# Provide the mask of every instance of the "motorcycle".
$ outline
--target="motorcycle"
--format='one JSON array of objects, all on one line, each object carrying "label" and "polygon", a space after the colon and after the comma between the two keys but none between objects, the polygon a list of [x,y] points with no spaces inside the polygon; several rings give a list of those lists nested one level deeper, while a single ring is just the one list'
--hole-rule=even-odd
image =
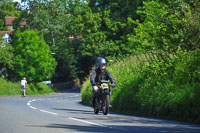
[{"label": "motorcycle", "polygon": [[103,80],[99,83],[101,84],[97,86],[99,87],[97,94],[95,98],[94,111],[95,114],[98,114],[100,110],[101,111],[102,111],[104,115],[107,115],[109,111],[110,101],[110,88],[109,81],[105,80]]}]

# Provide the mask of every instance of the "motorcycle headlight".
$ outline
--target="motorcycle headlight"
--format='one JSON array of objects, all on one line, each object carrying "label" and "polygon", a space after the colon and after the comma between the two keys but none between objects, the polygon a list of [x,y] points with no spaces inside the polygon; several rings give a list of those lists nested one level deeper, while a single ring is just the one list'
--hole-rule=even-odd
[{"label": "motorcycle headlight", "polygon": [[104,83],[102,85],[101,83],[101,88],[104,89],[108,89],[109,88],[108,84]]}]

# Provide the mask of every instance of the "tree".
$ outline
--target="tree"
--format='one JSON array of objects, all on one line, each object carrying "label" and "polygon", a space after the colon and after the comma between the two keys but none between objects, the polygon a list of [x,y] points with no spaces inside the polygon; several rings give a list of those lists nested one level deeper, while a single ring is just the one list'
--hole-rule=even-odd
[{"label": "tree", "polygon": [[139,6],[142,6],[143,2],[140,0],[95,0],[91,0],[89,1],[89,5],[93,10],[95,12],[100,12],[102,15],[101,28],[101,32],[104,32],[106,36],[106,42],[108,42],[104,44],[111,44],[111,47],[115,47],[114,48],[110,55],[114,55],[116,57],[124,56],[132,53],[131,52],[129,45],[127,45],[127,41],[128,39],[127,34],[132,34],[134,26],[136,25],[131,20],[139,19],[141,15],[136,14],[136,12]]},{"label": "tree", "polygon": [[55,56],[58,63],[58,65],[56,69],[55,80],[64,81],[73,80],[73,78],[77,78],[77,70],[76,68],[77,62],[76,58],[75,60],[74,51],[73,42],[68,39],[69,35],[71,34],[75,34],[74,29],[70,28],[73,23],[72,12],[70,13],[71,8],[67,8],[66,5],[70,7],[74,5],[72,1],[61,1],[59,0],[47,1],[34,0],[29,3],[29,11],[24,11],[19,18],[18,22],[22,21],[20,20],[26,19],[27,24],[27,28],[25,29],[36,29],[41,33],[43,33],[45,42],[49,45],[51,50],[57,54]]},{"label": "tree", "polygon": [[12,17],[16,17],[19,16],[19,12],[16,8],[17,4],[17,2],[12,2],[12,0],[0,0],[0,30],[7,30],[7,29],[4,25],[4,20],[6,16]]},{"label": "tree", "polygon": [[51,52],[48,45],[45,42],[42,35],[39,36],[39,32],[35,31],[27,30],[28,31],[21,32],[17,31],[14,35],[13,43],[15,51],[15,71],[18,77],[22,77],[26,76],[30,83],[31,82],[35,82],[45,80],[51,77],[52,77],[53,74],[55,70],[56,64],[55,58],[52,57]]},{"label": "tree", "polygon": [[0,38],[0,76],[5,77],[3,78],[8,78],[12,76],[10,75],[9,74],[10,70],[13,70],[13,63],[14,65],[13,58],[14,58],[13,51],[14,53],[12,46],[6,42],[4,41],[3,40],[1,35]]},{"label": "tree", "polygon": [[191,2],[192,1],[180,1],[176,0],[178,1],[162,2],[156,1],[144,2],[144,5],[142,9],[137,12],[142,16],[143,20],[136,20],[137,28],[134,29],[135,34],[128,34],[129,44],[133,52],[140,51],[162,50],[166,51],[177,50],[181,48],[184,49],[191,50],[197,48],[200,43],[199,34],[200,36],[200,15],[199,11],[200,7],[199,2],[195,0]]}]

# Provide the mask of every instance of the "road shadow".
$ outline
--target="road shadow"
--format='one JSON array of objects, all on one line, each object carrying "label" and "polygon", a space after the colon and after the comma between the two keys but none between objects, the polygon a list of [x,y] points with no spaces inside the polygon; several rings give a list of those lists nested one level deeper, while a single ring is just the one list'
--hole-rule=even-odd
[{"label": "road shadow", "polygon": [[[39,125],[25,125],[29,127],[33,127],[38,128],[36,127],[42,128],[40,127],[48,128],[61,129],[65,129],[71,130],[73,130],[69,132],[103,132],[101,133],[106,132],[111,132],[116,133],[121,132],[117,129],[109,129],[109,131],[107,127],[102,127],[93,125],[87,126],[79,125],[75,125],[59,124],[51,124],[47,125],[43,125],[45,126]],[[67,130],[66,131],[66,133],[67,133]],[[59,133],[59,130],[58,131]]]},{"label": "road shadow", "polygon": [[[94,121],[92,120],[98,121],[98,123],[103,123],[106,125],[107,122],[112,128],[123,130],[128,129],[128,131],[123,131],[126,132],[130,132],[130,129],[132,132],[132,130],[136,132],[165,132],[172,133],[170,132],[183,133],[200,133],[200,125],[194,124],[190,124],[182,122],[178,122],[174,121],[157,119],[150,118],[138,117],[131,116],[131,117],[127,115],[122,115],[116,116],[116,114],[111,112],[107,115],[104,115],[100,112],[98,115],[94,114],[93,110],[89,110],[73,109],[62,109],[54,108],[57,110],[62,110],[67,111],[67,113],[87,114],[92,115],[92,119],[91,117],[85,117],[85,116],[81,118],[80,116],[75,119],[78,119],[90,121]],[[119,126],[120,123],[125,126]],[[134,125],[132,126],[127,126],[129,125]]]},{"label": "road shadow", "polygon": [[67,89],[62,89],[61,91],[61,89],[56,92],[59,93],[80,93],[81,87],[73,87],[75,88]]},{"label": "road shadow", "polygon": [[[137,126],[113,125],[106,126],[106,124],[105,122],[105,126],[87,125],[88,126],[80,125],[64,124],[60,124],[52,123],[54,124],[44,125],[45,126],[39,125],[28,125],[26,126],[33,127],[41,127],[48,128],[61,129],[65,129],[72,130],[72,132],[105,132],[122,133],[134,133],[132,132],[139,133],[198,133],[200,132],[199,130],[185,129],[165,127],[155,127]],[[67,133],[67,130],[66,131]]]},{"label": "road shadow", "polygon": [[87,110],[75,109],[69,109],[57,108],[53,108],[51,109],[58,110],[67,111],[67,113],[74,113],[81,114],[79,113],[84,114],[91,114],[94,112],[92,111]]}]

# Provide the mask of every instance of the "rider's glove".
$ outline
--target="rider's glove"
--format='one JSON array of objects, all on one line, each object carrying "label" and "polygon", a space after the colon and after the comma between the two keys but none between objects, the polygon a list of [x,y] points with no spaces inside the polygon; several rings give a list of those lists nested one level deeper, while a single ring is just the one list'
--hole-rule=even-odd
[{"label": "rider's glove", "polygon": [[114,89],[116,85],[113,83],[111,85]]}]

